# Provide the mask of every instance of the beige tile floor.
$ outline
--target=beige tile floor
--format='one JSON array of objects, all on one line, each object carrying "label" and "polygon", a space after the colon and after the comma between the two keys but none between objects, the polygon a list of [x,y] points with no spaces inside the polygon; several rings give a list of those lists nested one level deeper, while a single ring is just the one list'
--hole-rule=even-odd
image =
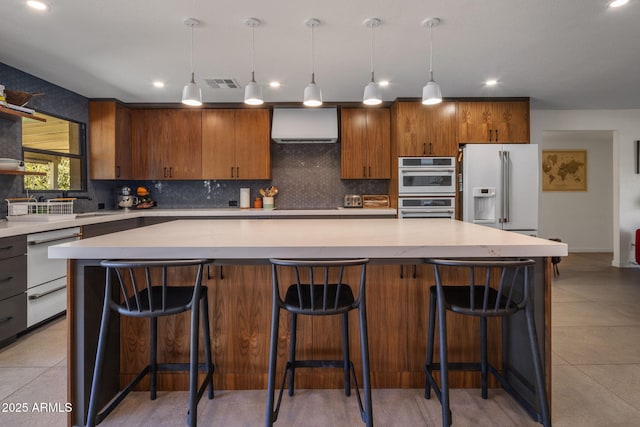
[{"label": "beige tile floor", "polygon": [[[554,280],[552,304],[553,346],[553,424],[560,427],[617,426],[640,425],[640,312],[635,307],[640,298],[640,270],[610,268],[611,254],[572,254],[559,264],[561,275]],[[65,320],[61,319],[24,337],[0,351],[0,426],[66,426],[66,415],[59,410],[66,402]],[[355,398],[344,398],[340,390],[300,390],[293,399],[285,398],[277,426],[360,426]],[[476,390],[456,390],[451,393],[454,426],[537,426],[508,396],[498,390],[491,391],[489,400],[483,401]],[[102,425],[109,426],[183,426],[186,421],[186,392],[163,392],[155,402],[148,401],[148,393],[137,393],[128,397]],[[373,392],[374,418],[377,426],[415,426],[440,424],[440,406],[435,399],[425,401],[420,390],[398,390],[380,389]],[[265,391],[217,391],[214,401],[203,399],[199,408],[199,424],[203,426],[259,426],[263,424]],[[27,403],[27,413],[18,413],[10,404]],[[46,411],[34,411],[33,405],[52,404]]]}]

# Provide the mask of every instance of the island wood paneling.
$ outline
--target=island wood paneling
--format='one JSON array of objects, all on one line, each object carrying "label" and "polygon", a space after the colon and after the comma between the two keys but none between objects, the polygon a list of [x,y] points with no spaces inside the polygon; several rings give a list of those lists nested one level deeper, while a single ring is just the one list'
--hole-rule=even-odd
[{"label": "island wood paneling", "polygon": [[[270,327],[271,323],[271,267],[267,265],[234,266],[220,266],[212,266],[205,281],[208,288],[216,388],[221,389],[265,389],[267,381]],[[404,265],[401,279],[400,264],[369,265],[367,271],[367,302],[372,386],[378,388],[423,387],[427,332],[429,287],[434,283],[431,265],[417,264],[415,271],[413,265]],[[319,316],[311,318],[299,315],[297,339],[297,359],[323,358],[342,359],[340,317]],[[147,364],[149,349],[148,320],[121,318],[121,383],[126,384]],[[159,362],[183,362],[189,359],[189,315],[183,314],[159,320]],[[450,361],[479,361],[479,321],[448,312],[449,350]],[[296,388],[343,388],[343,372],[339,369],[298,369],[296,373]],[[283,311],[280,319],[277,380],[279,384],[289,349],[290,315]],[[359,377],[361,373],[358,314],[354,310],[349,317],[351,357]],[[159,389],[185,391],[188,387],[188,373],[159,373]],[[489,360],[499,366],[501,354],[499,339],[501,332],[499,321],[489,321]],[[479,374],[470,372],[450,372],[451,387],[480,387]],[[357,288],[358,275],[349,273],[346,278]],[[286,274],[281,276],[281,283],[292,283]],[[436,332],[435,360],[439,361]],[[546,361],[550,360],[550,350],[546,349]],[[146,380],[138,389],[149,387]],[[200,357],[205,356],[200,345]],[[458,277],[460,284],[466,278]]]}]

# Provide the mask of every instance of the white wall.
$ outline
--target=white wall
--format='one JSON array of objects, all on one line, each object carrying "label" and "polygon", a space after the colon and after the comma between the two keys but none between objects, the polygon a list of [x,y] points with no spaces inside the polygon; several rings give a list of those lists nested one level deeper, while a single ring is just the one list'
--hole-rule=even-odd
[{"label": "white wall", "polygon": [[[640,174],[635,174],[635,140],[640,140],[640,109],[632,110],[531,110],[531,143],[542,144],[544,131],[606,130],[613,131],[613,248],[614,256],[612,265],[626,267],[633,266],[630,262],[631,246],[635,238],[635,229],[640,228]],[[576,210],[576,215],[581,214]]]},{"label": "white wall", "polygon": [[613,131],[545,131],[539,145],[540,153],[544,150],[587,150],[587,191],[556,192],[542,191],[540,195],[540,220],[539,235],[546,237],[558,237],[568,244],[570,252],[613,252]]}]

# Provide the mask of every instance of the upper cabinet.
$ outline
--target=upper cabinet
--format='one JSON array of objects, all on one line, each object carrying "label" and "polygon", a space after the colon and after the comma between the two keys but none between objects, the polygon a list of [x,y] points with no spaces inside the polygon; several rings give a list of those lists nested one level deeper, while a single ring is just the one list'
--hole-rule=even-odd
[{"label": "upper cabinet", "polygon": [[202,178],[209,179],[257,180],[271,178],[270,141],[270,117],[268,109],[210,109],[202,111]]},{"label": "upper cabinet", "polygon": [[120,104],[113,101],[91,101],[89,105],[89,143],[90,179],[131,179],[131,131],[130,110]]},{"label": "upper cabinet", "polygon": [[425,156],[455,156],[458,148],[456,134],[455,122],[456,118],[456,102],[445,101],[436,105],[426,106],[419,102],[398,102],[394,105],[393,110],[395,141],[397,145],[397,153],[398,157]]},{"label": "upper cabinet", "polygon": [[341,112],[341,179],[389,179],[391,175],[390,148],[390,113],[389,109],[343,108]]},{"label": "upper cabinet", "polygon": [[529,101],[497,101],[493,102],[458,102],[458,135],[460,143],[529,143],[530,139],[529,130]]},{"label": "upper cabinet", "polygon": [[202,149],[202,110],[178,109],[140,109],[131,111],[132,165],[132,179],[170,180],[199,179],[203,176],[200,157]]}]

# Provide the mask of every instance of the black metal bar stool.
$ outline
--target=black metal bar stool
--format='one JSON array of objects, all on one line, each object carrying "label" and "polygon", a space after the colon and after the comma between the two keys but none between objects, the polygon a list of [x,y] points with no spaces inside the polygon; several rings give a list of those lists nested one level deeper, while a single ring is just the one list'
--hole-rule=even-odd
[{"label": "black metal bar stool", "polygon": [[[197,426],[197,405],[208,385],[208,398],[213,399],[213,375],[214,367],[212,361],[209,322],[207,288],[201,285],[204,265],[213,261],[205,259],[194,259],[190,260],[104,260],[99,264],[106,269],[106,288],[88,412],[87,426],[93,426],[103,421],[134,387],[148,374],[150,375],[150,400],[156,400],[156,379],[158,371],[189,371],[189,409],[186,422],[191,426]],[[98,413],[98,395],[101,385],[102,370],[105,359],[106,342],[111,310],[117,311],[120,315],[150,319],[150,360],[148,365]],[[157,353],[157,317],[174,315],[191,310],[190,353],[190,362],[158,364],[156,359]],[[169,286],[169,271],[174,272],[185,268],[193,270],[194,266],[198,268],[191,286]],[[198,341],[201,303],[205,359],[203,364],[198,364]],[[198,387],[198,371],[207,371],[203,383]],[[113,290],[114,286],[120,289],[120,299],[115,299]]]},{"label": "black metal bar stool", "polygon": [[[549,408],[534,318],[531,293],[532,267],[535,261],[528,259],[455,260],[429,259],[424,261],[433,265],[436,285],[430,288],[430,308],[427,348],[425,398],[429,400],[432,387],[442,406],[442,425],[448,427],[453,423],[449,403],[448,370],[481,371],[482,398],[487,399],[487,373],[492,373],[505,390],[538,422],[546,426],[551,426]],[[487,347],[487,319],[491,317],[507,318],[522,310],[525,312],[529,349],[533,366],[535,382],[533,391],[538,401],[538,408],[534,407],[518,393],[498,370],[488,362]],[[470,362],[454,363],[448,361],[446,314],[447,310],[464,315],[480,317],[480,362]],[[433,362],[436,309],[438,314],[440,363]],[[455,269],[455,284],[446,285],[442,274],[445,269]],[[440,370],[440,378],[441,388],[437,386],[432,370]],[[465,269],[467,282],[463,285],[459,284]],[[490,286],[492,279],[496,284]],[[503,346],[505,345],[503,332]]]},{"label": "black metal bar stool", "polygon": [[[350,378],[353,378],[358,403],[362,420],[369,426],[373,426],[369,364],[365,294],[367,259],[337,260],[291,260],[271,259],[273,291],[271,336],[266,414],[266,426],[272,426],[277,419],[287,377],[289,373],[289,395],[293,397],[295,370],[299,368],[320,367],[340,368],[344,370],[345,388],[345,395],[349,397],[351,390]],[[295,355],[297,315],[319,316],[342,315],[343,360],[297,360]],[[291,331],[289,359],[285,367],[277,403],[275,403],[275,381],[279,322],[281,309],[291,313]],[[362,360],[364,402],[361,396],[352,362],[349,355],[348,312],[358,308],[360,328],[360,340]],[[360,280],[357,299],[350,285],[343,282],[345,268],[359,268]],[[293,272],[294,282],[287,289],[283,300],[281,296],[278,271],[288,268]]]}]

